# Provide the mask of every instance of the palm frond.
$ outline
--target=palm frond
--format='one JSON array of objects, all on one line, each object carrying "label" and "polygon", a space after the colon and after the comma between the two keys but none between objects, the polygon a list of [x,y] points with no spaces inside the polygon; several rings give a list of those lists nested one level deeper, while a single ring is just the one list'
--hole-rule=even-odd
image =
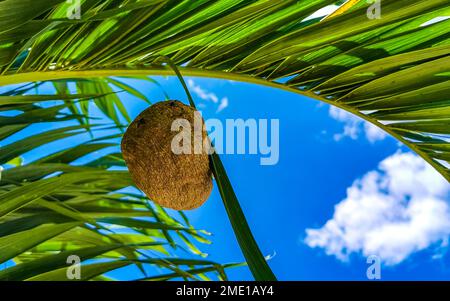
[{"label": "palm frond", "polygon": [[[81,101],[99,105],[100,100],[109,105],[111,95],[118,95],[111,91],[106,94],[89,94],[90,90],[77,89],[76,94],[70,93],[70,89],[61,89],[60,82],[53,82],[55,94],[17,94],[16,88],[0,94],[0,110],[7,115],[18,111],[15,116],[1,117],[2,131],[0,154],[0,164],[6,167],[1,173],[0,186],[0,262],[13,266],[0,270],[0,280],[67,280],[67,256],[78,255],[83,262],[81,280],[89,280],[117,269],[134,265],[142,270],[141,278],[157,277],[161,273],[169,273],[172,278],[199,279],[210,279],[211,271],[221,279],[226,279],[224,267],[217,263],[188,258],[193,256],[206,256],[197,248],[196,243],[210,243],[207,231],[194,229],[182,215],[179,220],[170,216],[161,208],[153,204],[144,196],[132,190],[133,184],[118,149],[118,140],[121,136],[120,128],[103,123],[78,123],[78,117],[85,118],[83,110],[78,110]],[[71,147],[48,152],[36,152],[37,148],[72,137],[77,137],[78,143]],[[47,127],[61,123],[73,122],[74,124],[30,134],[32,127],[38,123]],[[98,91],[110,80],[91,81],[92,89]],[[18,159],[31,153],[38,154],[37,158],[28,163]],[[181,252],[189,257],[173,261],[171,255]],[[206,273],[188,273],[193,268],[208,268]],[[113,121],[117,116],[110,111],[99,109]],[[146,266],[152,266],[153,275],[148,275]],[[84,157],[86,164],[75,163]],[[30,93],[26,88],[23,92]]]},{"label": "palm frond", "polygon": [[[327,6],[343,2],[332,0],[277,1],[261,0],[195,0],[163,0],[81,1],[81,20],[67,19],[67,11],[71,5],[62,0],[47,1],[6,0],[0,2],[0,78],[0,85],[53,81],[62,95],[66,89],[59,81],[77,80],[78,94],[89,94],[100,110],[113,119],[117,127],[128,115],[111,89],[111,84],[138,97],[139,93],[124,84],[114,82],[119,76],[172,75],[172,71],[157,60],[163,54],[178,65],[183,75],[223,78],[275,87],[320,100],[348,111],[379,127],[412,149],[450,181],[449,111],[450,27],[448,0],[382,0],[380,20],[367,18],[367,1],[349,1],[336,13],[327,18],[310,18],[312,14]],[[37,108],[32,99],[5,98],[4,111],[19,108],[23,109],[22,115],[1,118],[0,137],[6,138],[26,128],[27,122],[39,122],[42,115],[49,120],[78,119],[78,128],[56,130],[48,134],[49,141],[87,130],[95,131],[95,120],[86,120],[87,108],[81,105],[68,106],[74,102],[67,98],[68,113],[60,114],[56,108]],[[69,182],[63,191],[51,191],[58,196],[77,200],[120,189],[112,176],[87,187]],[[84,167],[97,169],[120,161],[120,154],[99,158]],[[75,202],[85,217],[96,216],[98,199],[93,207]],[[9,161],[21,154],[15,147],[9,147],[12,153],[4,152],[2,158]],[[39,145],[39,140],[30,136],[27,141]],[[68,153],[54,154],[55,158],[72,156]],[[25,143],[16,145],[18,150],[28,148]],[[80,151],[88,151],[89,147],[78,146]],[[109,205],[122,201],[108,200]],[[127,216],[128,210],[117,215]],[[8,194],[9,185],[2,190]],[[67,174],[86,171],[71,171]]]},{"label": "palm frond", "polygon": [[[170,74],[168,70],[153,61],[161,55],[166,55],[179,65],[182,74],[229,78],[276,86],[321,100],[344,109],[378,126],[404,143],[435,167],[446,179],[450,179],[448,153],[443,146],[448,143],[448,124],[449,37],[450,19],[432,23],[425,22],[450,14],[447,0],[414,1],[406,0],[385,0],[382,4],[382,18],[373,20],[368,18],[366,12],[369,5],[363,1],[344,4],[340,13],[329,18],[308,20],[309,16],[320,9],[337,2],[332,0],[289,1],[167,1],[82,1],[82,19],[70,20],[65,17],[70,4],[58,0],[41,7],[41,2],[28,6],[23,5],[23,0],[8,0],[0,3],[2,20],[12,16],[14,6],[22,8],[20,23],[14,21],[6,22],[0,32],[2,71],[1,84],[35,81],[39,77],[48,80],[74,77],[79,78],[122,75]],[[118,102],[111,101],[102,106],[105,111]]]}]

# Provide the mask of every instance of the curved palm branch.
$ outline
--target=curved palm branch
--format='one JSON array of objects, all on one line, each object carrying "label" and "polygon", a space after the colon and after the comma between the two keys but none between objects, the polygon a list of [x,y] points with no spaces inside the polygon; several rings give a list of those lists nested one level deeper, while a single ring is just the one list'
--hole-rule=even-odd
[{"label": "curved palm branch", "polygon": [[315,11],[337,2],[330,0],[296,1],[217,1],[201,0],[169,1],[163,0],[141,1],[81,1],[81,20],[68,20],[67,13],[73,4],[61,0],[46,1],[5,0],[1,2],[0,50],[1,84],[75,77],[89,77],[108,75],[169,74],[168,70],[152,63],[161,55],[166,55],[179,65],[183,74],[222,77],[278,86],[336,105],[377,125],[407,145],[435,167],[446,179],[450,179],[448,164],[450,154],[446,139],[439,136],[448,134],[449,125],[448,112],[450,19],[424,26],[429,20],[449,14],[450,8],[446,0],[415,1],[405,0],[383,0],[381,18],[372,20],[365,15],[368,5],[365,1],[355,1],[342,13],[326,18],[320,23],[320,18],[303,21]]},{"label": "curved palm branch", "polygon": [[[383,129],[413,150],[450,181],[450,146],[449,142],[450,126],[449,79],[450,73],[450,19],[439,18],[450,14],[449,0],[382,0],[380,19],[369,19],[366,14],[369,4],[365,1],[306,0],[302,1],[236,0],[187,0],[181,1],[163,0],[81,1],[81,19],[68,20],[67,15],[74,5],[62,0],[5,0],[0,3],[0,85],[28,82],[119,76],[165,75],[173,73],[157,59],[163,54],[178,65],[182,74],[245,81],[284,89],[334,105],[350,112]],[[340,9],[326,17],[308,18],[322,8],[335,4],[341,5]],[[71,116],[83,118],[74,111]]]}]

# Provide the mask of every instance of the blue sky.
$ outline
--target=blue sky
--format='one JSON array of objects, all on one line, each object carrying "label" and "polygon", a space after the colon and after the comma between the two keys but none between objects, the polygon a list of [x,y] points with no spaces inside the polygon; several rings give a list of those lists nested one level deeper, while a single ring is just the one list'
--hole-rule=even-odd
[{"label": "blue sky", "polygon": [[[255,237],[265,255],[272,255],[270,266],[280,280],[366,280],[366,255],[379,255],[382,261],[382,280],[450,279],[449,258],[446,245],[449,234],[449,184],[424,163],[395,140],[352,117],[306,97],[272,88],[224,80],[188,78],[188,82],[198,107],[202,110],[204,118],[233,119],[280,119],[280,160],[276,166],[261,166],[257,155],[225,155],[221,156],[236,193]],[[218,190],[214,188],[212,195],[201,208],[187,213],[192,223],[213,233],[213,245],[201,247],[208,254],[210,259],[224,263],[242,261],[242,256],[228,220]],[[177,78],[157,78],[172,99],[187,100]],[[237,268],[227,271],[233,280],[252,280],[248,268]],[[339,238],[323,226],[329,221],[347,234]],[[349,225],[338,221],[340,216],[349,212],[363,221],[349,219]],[[146,92],[155,101],[164,99],[162,92],[152,88]],[[145,108],[145,104],[137,103],[131,108],[133,117]],[[360,194],[359,198],[348,197],[347,190],[352,187]],[[307,229],[322,230],[308,235]],[[334,207],[341,203],[341,211]],[[385,204],[383,208],[377,208],[377,204]],[[413,202],[424,205],[414,207]],[[353,184],[357,179],[364,183]],[[406,238],[397,240],[395,235]],[[364,229],[364,220],[369,223]],[[379,177],[374,182],[373,175]],[[357,231],[362,227],[365,232]],[[141,92],[149,88],[142,87]]]},{"label": "blue sky", "polygon": [[[186,78],[198,107],[202,110],[204,118],[233,119],[280,119],[280,156],[278,164],[271,166],[261,166],[257,155],[221,155],[222,159],[252,231],[264,254],[273,256],[269,263],[279,280],[366,280],[367,255],[378,255],[382,261],[382,280],[450,280],[450,265],[447,245],[450,235],[449,184],[418,158],[391,138],[351,116],[317,101],[295,94],[272,88],[223,80],[196,78]],[[207,254],[209,259],[223,263],[244,261],[243,257],[234,236],[218,191],[215,187],[210,197],[202,207],[186,213],[195,227],[213,232],[212,245],[198,245]],[[184,91],[176,78],[155,77],[172,99],[177,99],[187,103]],[[129,80],[129,84],[136,87],[154,102],[164,100],[164,94],[157,86],[139,81]],[[130,96],[122,95],[132,118],[146,108],[146,104]],[[246,267],[227,270],[231,280],[252,280],[251,275]],[[123,269],[111,275],[125,279],[133,277],[134,269]],[[38,153],[48,151],[47,146],[24,158],[29,162]]]}]

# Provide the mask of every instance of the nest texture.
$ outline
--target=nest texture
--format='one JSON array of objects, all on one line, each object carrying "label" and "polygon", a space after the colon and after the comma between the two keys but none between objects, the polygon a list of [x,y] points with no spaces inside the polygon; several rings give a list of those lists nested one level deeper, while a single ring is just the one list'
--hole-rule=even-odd
[{"label": "nest texture", "polygon": [[[212,188],[212,178],[208,154],[204,151],[200,154],[194,154],[195,143],[203,143],[208,139],[204,127],[203,119],[201,119],[202,131],[202,139],[194,139],[194,109],[178,101],[171,100],[156,103],[145,110],[131,123],[123,137],[121,145],[122,153],[134,182],[150,199],[164,207],[180,210],[187,210],[194,209],[202,205],[210,195]],[[190,122],[191,128],[192,154],[175,154],[172,150],[172,141],[179,132],[170,130],[175,119],[184,119]]]}]

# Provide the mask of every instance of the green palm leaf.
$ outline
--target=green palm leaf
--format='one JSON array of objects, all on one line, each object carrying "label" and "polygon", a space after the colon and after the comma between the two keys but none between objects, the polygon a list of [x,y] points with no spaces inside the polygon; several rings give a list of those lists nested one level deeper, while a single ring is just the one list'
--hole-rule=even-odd
[{"label": "green palm leaf", "polygon": [[[140,277],[152,277],[145,272],[144,265],[158,266],[164,274],[170,272],[178,277],[197,279],[197,275],[188,272],[196,263],[186,267],[179,263],[166,260],[166,256],[183,249],[192,254],[204,256],[194,242],[209,243],[207,232],[195,229],[189,223],[183,223],[161,211],[142,195],[128,193],[126,189],[133,186],[122,157],[113,152],[119,148],[117,139],[121,137],[120,127],[103,124],[76,124],[78,118],[69,112],[76,107],[80,98],[93,104],[106,94],[73,94],[67,93],[51,95],[20,95],[9,90],[0,96],[4,101],[0,106],[4,113],[12,110],[21,112],[13,117],[3,117],[5,143],[1,140],[0,163],[7,168],[1,172],[0,185],[0,222],[2,226],[0,232],[0,263],[15,263],[11,266],[0,271],[0,280],[67,280],[67,256],[76,254],[83,261],[82,280],[89,280],[119,268],[135,265],[144,273]],[[75,136],[81,136],[80,143],[66,149],[44,154],[27,164],[15,159],[34,152],[36,148]],[[33,123],[52,124],[68,121],[76,122],[72,125],[26,135]],[[215,273],[219,279],[225,277],[223,265],[211,262],[207,264],[209,275],[201,275],[207,279]],[[84,165],[73,164],[82,157],[91,159]],[[96,156],[96,152],[110,149],[110,154]],[[109,129],[107,136],[97,133],[103,129]],[[11,141],[13,134],[23,135]],[[111,120],[117,115],[107,115]],[[79,115],[84,121],[85,115]],[[55,88],[55,92],[62,91]]]},{"label": "green palm leaf", "polygon": [[[62,108],[36,106],[44,99],[20,96],[18,91],[3,95],[2,111],[19,108],[24,111],[20,116],[1,118],[0,137],[5,138],[27,128],[29,123],[75,119],[90,132],[95,132],[96,124],[86,117],[89,111],[85,100],[74,106],[74,100],[83,95],[114,121],[117,127],[127,120],[126,106],[115,92],[125,91],[145,101],[142,93],[120,81],[120,77],[139,77],[153,75],[172,75],[172,71],[157,59],[162,55],[169,57],[184,75],[222,78],[271,86],[316,99],[346,110],[381,128],[417,153],[450,181],[449,113],[450,47],[450,20],[436,18],[450,15],[448,0],[383,0],[380,19],[368,19],[366,12],[369,5],[364,1],[349,1],[337,12],[326,18],[307,19],[310,15],[322,8],[341,1],[325,0],[298,1],[238,0],[127,1],[82,1],[82,19],[68,20],[66,14],[69,5],[63,1],[4,0],[0,5],[0,85],[50,81],[59,85],[58,94],[72,94],[61,98],[68,112],[58,115]],[[51,193],[68,201],[84,215],[96,216],[102,195],[120,188],[110,177],[94,185],[88,184],[84,191],[78,183],[68,185],[64,191]],[[18,143],[1,154],[3,164],[38,145],[38,138],[28,137],[25,143]],[[74,150],[52,155],[56,163],[61,159],[75,157],[89,151],[88,146],[77,146]],[[94,160],[89,168],[104,168],[122,160],[119,155]],[[76,133],[80,128],[44,133],[48,142]],[[17,178],[2,187],[3,193],[11,193],[11,189],[25,189]],[[75,81],[79,90],[75,93],[68,93],[61,81]],[[108,209],[120,210],[112,204],[124,203],[119,196],[108,201]],[[136,203],[126,210],[136,210],[133,206],[145,206],[142,199],[136,199]],[[9,206],[15,214],[27,208]],[[168,230],[164,228],[163,235],[172,244]],[[33,147],[27,149],[27,142],[33,143]],[[130,214],[126,211],[114,215]]]}]

